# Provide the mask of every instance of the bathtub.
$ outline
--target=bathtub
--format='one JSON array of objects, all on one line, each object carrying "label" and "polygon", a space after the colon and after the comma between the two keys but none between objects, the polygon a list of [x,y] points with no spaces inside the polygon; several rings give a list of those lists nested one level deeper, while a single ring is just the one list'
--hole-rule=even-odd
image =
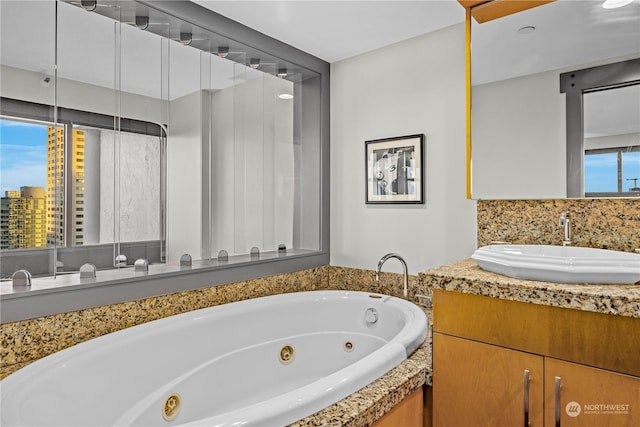
[{"label": "bathtub", "polygon": [[37,361],[1,380],[1,426],[217,426],[284,426],[314,413],[350,395],[401,363],[425,340],[427,329],[426,315],[416,305],[398,298],[361,292],[313,291],[264,297],[194,311],[158,320],[116,332],[82,343]]}]

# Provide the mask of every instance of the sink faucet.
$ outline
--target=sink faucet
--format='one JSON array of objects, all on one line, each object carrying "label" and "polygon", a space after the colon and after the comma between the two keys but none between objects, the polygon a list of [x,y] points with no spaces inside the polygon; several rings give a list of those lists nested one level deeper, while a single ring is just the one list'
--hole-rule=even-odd
[{"label": "sink faucet", "polygon": [[564,237],[562,243],[563,246],[572,245],[571,234],[571,225],[570,216],[568,211],[563,211],[560,216],[559,221],[559,226],[564,227]]},{"label": "sink faucet", "polygon": [[408,272],[407,265],[404,259],[400,255],[393,253],[388,253],[381,258],[378,263],[376,269],[375,280],[379,282],[379,274],[383,265],[387,260],[391,258],[395,258],[399,260],[403,267],[404,276],[403,279],[403,294],[405,299],[409,298],[408,297]]}]

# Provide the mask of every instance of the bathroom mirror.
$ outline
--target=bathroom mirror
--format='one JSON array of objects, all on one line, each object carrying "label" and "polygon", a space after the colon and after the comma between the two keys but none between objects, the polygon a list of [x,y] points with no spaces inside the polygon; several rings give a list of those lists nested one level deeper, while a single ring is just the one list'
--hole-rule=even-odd
[{"label": "bathroom mirror", "polygon": [[[27,268],[34,276],[77,272],[84,262],[95,263],[98,269],[131,266],[137,258],[147,258],[151,263],[176,262],[187,252],[194,259],[212,260],[223,249],[231,256],[248,254],[254,246],[265,252],[277,252],[279,245],[285,245],[289,253],[309,253],[321,251],[321,195],[320,74],[176,17],[175,13],[163,13],[163,7],[190,10],[201,6],[163,2],[44,0],[40,1],[2,1],[1,110],[3,125],[2,189],[3,205],[15,207],[4,192],[39,186],[47,209],[37,221],[46,224],[43,243],[22,245],[6,240],[1,249],[3,279],[19,268]],[[17,154],[37,166],[38,181],[10,175],[8,126],[39,124],[42,136],[37,153],[21,143]],[[23,195],[10,193],[21,201],[34,192]],[[21,236],[28,232],[21,226]]]},{"label": "bathroom mirror", "polygon": [[[603,9],[601,1],[557,1],[480,24],[471,18],[471,90],[472,198],[477,199],[530,199],[584,197],[584,191],[578,195],[567,184],[568,177],[578,174],[584,178],[584,171],[576,171],[576,166],[568,166],[566,94],[560,92],[560,73],[640,58],[640,3],[635,2],[617,9]],[[625,152],[637,152],[640,132],[639,115],[629,114],[630,123],[614,125],[614,132],[608,135],[609,140],[627,141],[629,145],[616,147]],[[634,112],[633,97],[613,96],[606,102],[609,108],[616,102],[621,111]],[[634,197],[632,182],[625,174],[621,195]],[[639,168],[635,155],[629,155],[629,171]],[[594,192],[586,196],[612,196],[611,192]],[[625,100],[630,100],[630,105],[620,105]],[[579,167],[584,163],[584,152]]]}]

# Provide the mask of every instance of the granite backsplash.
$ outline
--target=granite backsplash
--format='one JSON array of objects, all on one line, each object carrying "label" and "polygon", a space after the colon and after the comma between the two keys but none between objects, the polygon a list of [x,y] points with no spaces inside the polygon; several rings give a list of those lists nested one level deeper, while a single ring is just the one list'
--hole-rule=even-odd
[{"label": "granite backsplash", "polygon": [[477,205],[477,232],[478,248],[495,242],[506,242],[516,244],[539,244],[560,245],[563,239],[563,227],[559,227],[559,219],[562,212],[568,212],[571,220],[572,240],[574,246],[599,248],[630,252],[640,248],[640,198],[611,198],[607,199],[560,199],[538,200],[478,200]]}]

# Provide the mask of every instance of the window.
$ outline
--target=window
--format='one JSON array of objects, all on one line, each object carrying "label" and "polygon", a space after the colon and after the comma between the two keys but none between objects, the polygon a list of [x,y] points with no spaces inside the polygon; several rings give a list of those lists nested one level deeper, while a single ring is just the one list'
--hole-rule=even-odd
[{"label": "window", "polygon": [[[2,185],[1,205],[0,250],[43,248],[47,246],[47,229],[44,225],[47,217],[47,200],[46,196],[47,180],[47,125],[39,122],[0,117],[0,181]],[[26,218],[39,218],[38,226],[25,225]]]},{"label": "window", "polygon": [[640,196],[637,183],[640,178],[640,83],[583,93],[584,135],[585,158],[584,162],[585,184],[585,195],[590,196]]},{"label": "window", "polygon": [[[161,172],[164,161],[163,139],[157,125],[145,124],[143,128],[152,130],[156,135],[138,134],[126,131],[115,132],[97,127],[74,125],[70,122],[56,126],[49,122],[4,115],[0,120],[0,175],[2,183],[2,217],[0,224],[2,259],[9,266],[14,264],[8,260],[13,256],[24,256],[22,252],[12,255],[11,250],[16,249],[46,250],[130,242],[150,242],[155,248],[164,235],[160,222],[149,219],[162,217],[164,208],[161,201]],[[3,100],[3,111],[26,109],[31,117],[38,116],[39,104],[21,104],[21,108],[13,108],[12,100]],[[52,274],[47,263],[26,263],[33,276]],[[129,161],[131,167],[114,168],[114,148],[117,144],[118,153]],[[120,185],[117,191],[121,205],[114,205],[113,199],[116,174]],[[97,262],[103,268],[112,265],[112,256]],[[2,277],[9,277],[13,272],[9,268],[2,271]],[[163,255],[158,251],[153,261],[160,261]],[[87,258],[78,254],[77,259]]]},{"label": "window", "polygon": [[566,94],[567,137],[567,197],[619,197],[640,196],[637,183],[640,179],[640,58],[560,74],[560,91]]},{"label": "window", "polygon": [[627,195],[636,193],[640,194],[639,182],[640,180],[640,146],[634,147],[627,147],[612,149],[590,150],[585,151],[585,193],[588,195],[592,194],[613,193],[624,193]]}]

